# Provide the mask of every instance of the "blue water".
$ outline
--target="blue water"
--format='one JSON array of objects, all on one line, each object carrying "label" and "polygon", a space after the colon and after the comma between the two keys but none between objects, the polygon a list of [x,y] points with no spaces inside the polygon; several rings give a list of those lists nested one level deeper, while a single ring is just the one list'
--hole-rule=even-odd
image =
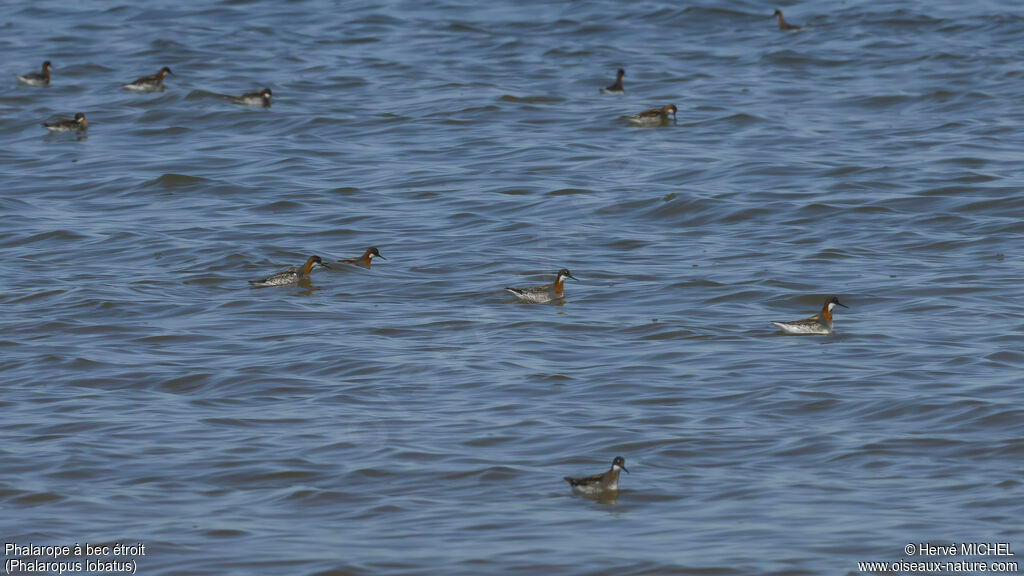
[{"label": "blue water", "polygon": [[[1,83],[0,363],[7,389],[0,403],[0,538],[19,545],[146,544],[146,554],[133,556],[141,575],[364,574],[860,574],[857,561],[940,560],[906,554],[907,543],[1000,542],[1024,550],[1024,437],[1023,94],[1024,5],[1008,2],[811,1],[781,6],[758,3],[480,3],[446,0],[378,4],[301,0],[289,2],[69,3],[50,1],[7,5],[0,15],[5,76]],[[299,286],[253,289],[247,283],[319,255],[329,264],[370,247],[385,255],[368,270],[335,264]],[[617,497],[594,500],[574,496],[561,478],[603,472],[617,454],[627,458]],[[812,316],[831,294],[842,300],[831,337],[782,336],[768,322]],[[544,285],[563,266],[573,272],[563,303],[519,304],[502,287]],[[634,128],[622,116],[670,103],[679,107],[675,124]],[[79,112],[90,119],[86,135],[49,135],[39,124]],[[132,94],[120,85],[170,66],[162,93]],[[14,80],[49,59],[55,64],[50,88],[23,87]],[[224,97],[272,88],[269,109],[236,106]],[[802,31],[780,32],[770,14],[778,6]],[[625,96],[600,95],[624,67]],[[960,561],[1014,561],[1014,557],[959,556]]]}]

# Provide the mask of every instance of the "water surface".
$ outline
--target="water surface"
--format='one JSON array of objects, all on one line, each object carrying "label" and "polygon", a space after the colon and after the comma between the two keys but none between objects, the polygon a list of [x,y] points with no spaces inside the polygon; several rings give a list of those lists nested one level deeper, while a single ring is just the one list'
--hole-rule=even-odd
[{"label": "water surface", "polygon": [[[357,574],[858,574],[857,561],[901,559],[907,542],[1005,541],[1023,549],[1024,335],[1021,178],[1024,8],[1014,3],[808,2],[780,6],[801,31],[782,33],[766,4],[396,2],[297,2],[69,3],[46,1],[7,6],[1,40],[7,75],[0,88],[0,160],[3,164],[0,348],[7,393],[0,400],[0,536],[17,544],[146,543],[137,571],[145,575]],[[308,286],[252,289],[246,283],[318,255],[329,261],[358,255],[372,244],[387,258],[370,268],[316,270]],[[630,468],[614,505],[573,497],[560,477],[602,472],[618,454]],[[783,337],[767,322],[811,316],[831,294],[843,300],[832,337]],[[563,266],[573,271],[562,305],[518,305],[502,288],[546,283]],[[621,116],[669,103],[679,106],[676,124],[650,130],[631,127]],[[38,123],[82,111],[90,121],[87,137],[48,136]],[[137,95],[119,86],[166,65],[174,71],[163,92]],[[49,89],[17,86],[12,74],[33,71],[47,58],[55,65]],[[275,95],[270,109],[240,107],[219,96],[267,88]],[[626,69],[624,97],[599,95],[620,66]]]}]

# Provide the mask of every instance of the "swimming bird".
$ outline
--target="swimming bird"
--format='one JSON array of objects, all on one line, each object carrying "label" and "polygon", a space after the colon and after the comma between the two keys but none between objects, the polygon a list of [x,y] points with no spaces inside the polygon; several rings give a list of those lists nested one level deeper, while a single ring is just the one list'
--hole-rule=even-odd
[{"label": "swimming bird", "polygon": [[306,262],[301,268],[297,267],[292,267],[286,270],[272,275],[262,280],[254,281],[248,281],[252,286],[257,287],[274,286],[293,285],[308,279],[314,266],[318,265],[328,268],[330,267],[324,264],[319,256],[313,255],[308,258]]},{"label": "swimming bird", "polygon": [[24,75],[15,75],[19,82],[20,83],[32,86],[50,86],[50,72],[51,64],[48,60],[42,63],[42,73],[27,73]]},{"label": "swimming bird", "polygon": [[270,88],[265,88],[258,92],[247,93],[237,97],[231,97],[231,101],[234,103],[243,105],[261,107],[270,107],[272,92]]},{"label": "swimming bird", "polygon": [[574,492],[585,494],[592,494],[609,491],[617,491],[620,471],[630,472],[625,467],[625,462],[623,456],[616,456],[613,461],[611,467],[607,472],[581,478],[564,477],[563,479],[571,486]]},{"label": "swimming bird", "polygon": [[814,316],[801,320],[786,322],[771,321],[771,323],[783,331],[789,334],[826,335],[833,333],[833,320],[832,311],[836,305],[849,308],[840,302],[837,297],[833,296],[827,299],[819,315]]},{"label": "swimming bird", "polygon": [[52,133],[71,132],[81,132],[87,130],[88,124],[84,114],[79,112],[73,118],[60,120],[52,123],[42,123],[43,126]]},{"label": "swimming bird", "polygon": [[540,303],[546,303],[563,298],[563,286],[565,278],[571,278],[578,281],[570,272],[568,269],[563,268],[556,274],[556,278],[553,284],[529,288],[512,288],[506,287],[505,290],[511,293],[523,302]]},{"label": "swimming bird", "polygon": [[649,109],[634,115],[626,116],[627,120],[635,125],[642,126],[658,126],[667,124],[670,113],[674,121],[677,110],[675,104],[669,104],[661,108]]},{"label": "swimming bird", "polygon": [[624,94],[624,90],[622,80],[625,73],[624,69],[619,68],[617,72],[616,82],[606,88],[603,88],[599,91],[603,94],[607,94],[620,95]]},{"label": "swimming bird", "polygon": [[366,268],[370,268],[372,259],[376,257],[386,260],[379,252],[376,247],[368,247],[362,256],[339,260],[339,262],[347,264],[354,265]]},{"label": "swimming bird", "polygon": [[164,66],[159,72],[153,75],[145,76],[139,78],[131,83],[123,85],[123,88],[134,91],[149,92],[159,90],[163,90],[163,79],[166,74],[173,74],[168,66]]},{"label": "swimming bird", "polygon": [[772,14],[777,17],[778,23],[778,28],[781,30],[798,30],[802,27],[795,25],[791,24],[785,21],[782,14],[781,10],[777,9]]}]

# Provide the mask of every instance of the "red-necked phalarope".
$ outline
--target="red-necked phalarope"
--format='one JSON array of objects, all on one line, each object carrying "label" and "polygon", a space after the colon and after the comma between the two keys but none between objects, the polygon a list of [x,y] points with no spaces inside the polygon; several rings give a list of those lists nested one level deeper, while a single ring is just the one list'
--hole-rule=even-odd
[{"label": "red-necked phalarope", "polygon": [[262,280],[248,282],[255,287],[293,285],[309,278],[312,270],[316,264],[328,268],[330,267],[324,264],[319,256],[314,255],[309,257],[305,264],[301,268],[293,267],[281,272],[272,275]]},{"label": "red-necked phalarope", "polygon": [[624,94],[624,90],[622,80],[625,73],[624,69],[619,68],[617,72],[616,82],[606,88],[603,88],[599,91],[603,94],[607,94],[620,95]]},{"label": "red-necked phalarope", "polygon": [[42,73],[28,73],[24,75],[15,75],[20,83],[32,86],[50,86],[50,72],[51,64],[49,60],[42,63]]},{"label": "red-necked phalarope", "polygon": [[586,494],[591,494],[609,491],[617,491],[620,471],[630,472],[625,467],[625,459],[621,456],[616,456],[613,461],[611,467],[607,472],[581,478],[564,477],[564,480],[568,482],[574,492]]},{"label": "red-necked phalarope", "polygon": [[675,104],[670,104],[661,108],[649,109],[634,115],[625,116],[632,124],[640,126],[658,126],[667,124],[670,113],[674,121],[677,110]]},{"label": "red-necked phalarope", "polygon": [[386,260],[379,252],[376,247],[368,247],[362,256],[339,260],[339,262],[352,265],[360,266],[366,268],[370,268],[372,259],[376,257]]},{"label": "red-necked phalarope", "polygon": [[272,92],[270,88],[265,88],[258,92],[247,93],[237,97],[232,97],[231,100],[233,103],[250,106],[263,107],[271,107],[271,102]]},{"label": "red-necked phalarope", "polygon": [[782,14],[781,10],[777,9],[772,14],[777,17],[778,23],[778,28],[781,30],[798,30],[802,27],[795,25],[791,24],[785,21]]},{"label": "red-necked phalarope", "polygon": [[51,132],[81,132],[87,130],[88,124],[84,113],[76,113],[74,117],[69,119],[64,119],[51,123],[43,123],[44,127]]},{"label": "red-necked phalarope", "polygon": [[505,290],[511,293],[523,302],[540,303],[546,303],[563,298],[563,286],[565,278],[571,278],[578,281],[568,270],[563,268],[557,273],[556,278],[553,284],[529,288],[512,288],[506,287]]},{"label": "red-necked phalarope", "polygon": [[832,311],[835,306],[848,307],[839,302],[838,298],[834,296],[827,299],[819,315],[814,316],[801,320],[786,322],[780,322],[772,321],[771,323],[783,331],[790,334],[824,335],[833,333],[833,320]]},{"label": "red-necked phalarope", "polygon": [[130,90],[148,92],[159,90],[163,90],[163,79],[166,74],[173,74],[168,66],[164,66],[159,72],[153,75],[141,77],[131,83],[123,85],[123,88]]}]

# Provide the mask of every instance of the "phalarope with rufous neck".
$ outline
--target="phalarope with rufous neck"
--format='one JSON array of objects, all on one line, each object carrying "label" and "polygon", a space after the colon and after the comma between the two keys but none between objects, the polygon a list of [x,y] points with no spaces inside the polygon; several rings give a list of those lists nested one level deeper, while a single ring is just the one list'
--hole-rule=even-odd
[{"label": "phalarope with rufous neck", "polygon": [[376,247],[368,247],[362,256],[339,260],[339,262],[366,268],[370,268],[372,260],[375,256],[385,260],[388,260],[381,255]]},{"label": "phalarope with rufous neck", "polygon": [[603,473],[581,478],[564,477],[563,479],[571,486],[574,492],[585,494],[592,494],[609,491],[617,491],[620,471],[630,472],[625,467],[625,462],[622,456],[615,457],[609,470]]},{"label": "phalarope with rufous neck", "polygon": [[84,114],[79,112],[73,118],[60,120],[52,123],[43,123],[43,126],[52,133],[63,132],[84,132],[89,126]]},{"label": "phalarope with rufous neck", "polygon": [[523,302],[540,303],[546,303],[563,298],[564,292],[563,284],[566,278],[571,278],[578,281],[570,272],[568,269],[563,268],[556,274],[556,278],[553,284],[529,288],[512,288],[506,287],[505,290],[511,293]]},{"label": "phalarope with rufous neck", "polygon": [[778,23],[778,28],[781,30],[798,30],[802,27],[795,25],[791,24],[785,21],[782,14],[781,10],[777,9],[772,14],[777,17]]},{"label": "phalarope with rufous neck", "polygon": [[237,97],[231,97],[231,101],[234,103],[243,105],[259,107],[271,107],[272,90],[268,88],[264,88],[263,90],[257,92],[247,93]]},{"label": "phalarope with rufous neck", "polygon": [[670,104],[663,107],[646,110],[637,114],[626,116],[626,119],[631,123],[638,126],[660,126],[668,123],[669,115],[675,120],[677,109],[674,104]]},{"label": "phalarope with rufous neck", "polygon": [[134,91],[149,92],[159,90],[163,90],[163,79],[166,74],[173,74],[168,66],[163,66],[157,74],[141,77],[128,84],[123,85],[123,88]]},{"label": "phalarope with rufous neck", "polygon": [[827,299],[819,315],[800,320],[787,322],[772,321],[771,323],[783,331],[789,334],[824,335],[833,333],[833,321],[832,310],[837,306],[848,307],[838,301],[837,297],[833,296]]},{"label": "phalarope with rufous neck", "polygon": [[619,68],[617,72],[616,82],[606,88],[603,88],[599,91],[603,94],[622,95],[624,92],[623,84],[622,80],[625,73],[624,69]]},{"label": "phalarope with rufous neck", "polygon": [[27,73],[23,75],[15,75],[19,82],[26,85],[35,86],[50,86],[50,72],[51,64],[48,60],[42,63],[42,73]]},{"label": "phalarope with rufous neck", "polygon": [[330,267],[324,264],[319,256],[313,255],[308,258],[305,264],[301,267],[292,267],[286,270],[272,275],[262,280],[248,281],[252,286],[257,287],[274,286],[293,285],[309,278],[312,270],[314,266],[318,265],[328,268]]}]

